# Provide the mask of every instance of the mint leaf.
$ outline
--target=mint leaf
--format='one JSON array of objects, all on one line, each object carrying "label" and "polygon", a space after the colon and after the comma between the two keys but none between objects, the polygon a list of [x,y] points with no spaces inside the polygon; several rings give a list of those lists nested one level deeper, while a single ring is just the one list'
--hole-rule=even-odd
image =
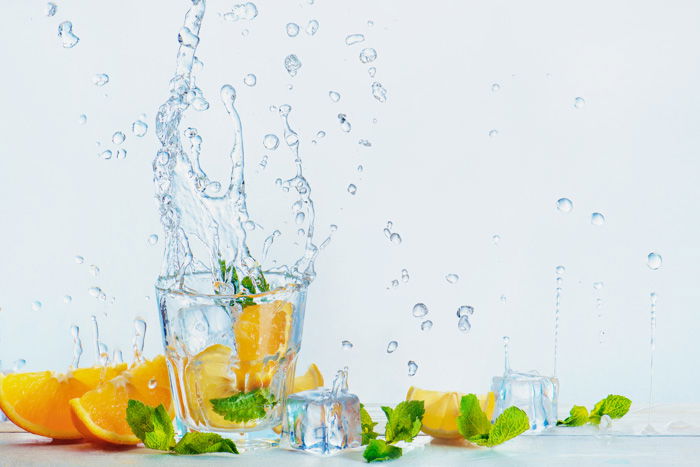
[{"label": "mint leaf", "polygon": [[164,450],[169,450],[174,443],[174,429],[170,417],[162,404],[155,408],[150,407],[137,400],[129,400],[126,413],[126,420],[135,436],[143,442],[145,446],[151,449]]},{"label": "mint leaf", "polygon": [[252,280],[249,276],[247,276],[242,279],[241,284],[250,294],[256,294],[256,289],[254,284]]},{"label": "mint leaf", "polygon": [[266,415],[266,410],[275,406],[276,402],[274,396],[266,389],[261,388],[247,393],[239,393],[226,398],[216,399],[211,399],[210,402],[212,404],[214,412],[223,416],[226,420],[238,423],[242,423],[262,418]]},{"label": "mint leaf", "polygon": [[493,447],[511,439],[521,434],[530,428],[530,424],[526,413],[522,410],[516,407],[509,407],[498,417],[488,433],[483,433],[469,438],[469,441],[481,446]]},{"label": "mint leaf", "polygon": [[389,445],[384,440],[371,439],[362,455],[367,462],[380,462],[399,458],[402,454],[402,449],[398,447]]},{"label": "mint leaf", "polygon": [[479,401],[475,394],[469,394],[462,397],[460,403],[460,414],[457,419],[457,425],[459,432],[463,437],[468,439],[483,434],[488,434],[491,428],[491,424],[486,415],[481,408]]},{"label": "mint leaf", "polygon": [[424,413],[424,401],[403,401],[396,406],[393,410],[388,407],[381,407],[387,416],[386,430],[385,435],[386,443],[392,444],[398,441],[404,441],[411,442],[415,436],[419,433],[422,425],[422,420]]},{"label": "mint leaf", "polygon": [[266,292],[270,290],[270,287],[264,276],[262,272],[261,271],[258,277],[257,276],[256,281],[255,281],[259,291],[262,292]]},{"label": "mint leaf", "polygon": [[611,419],[618,419],[623,417],[628,412],[631,405],[631,400],[623,396],[610,394],[604,399],[597,403],[590,413],[589,422],[595,425],[599,425],[601,417],[604,415],[608,415]]},{"label": "mint leaf", "polygon": [[561,426],[574,427],[581,426],[587,423],[589,418],[589,413],[586,407],[582,406],[575,406],[570,410],[570,416],[561,422],[561,420],[557,422],[557,426]]},{"label": "mint leaf", "polygon": [[367,410],[365,409],[363,404],[360,404],[360,419],[361,423],[362,445],[368,444],[372,439],[376,439],[379,434],[374,431],[374,428],[378,423],[373,421]]},{"label": "mint leaf", "polygon": [[173,450],[176,454],[187,454],[185,455],[223,452],[237,454],[239,453],[233,441],[226,439],[215,433],[209,433],[191,432],[185,434],[181,440],[176,444]]}]

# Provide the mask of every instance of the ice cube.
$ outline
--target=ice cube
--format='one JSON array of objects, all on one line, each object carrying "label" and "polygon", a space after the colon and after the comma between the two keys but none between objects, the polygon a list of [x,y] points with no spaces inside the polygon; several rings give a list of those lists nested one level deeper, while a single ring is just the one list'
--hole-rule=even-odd
[{"label": "ice cube", "polygon": [[494,419],[509,407],[515,406],[525,411],[529,419],[531,431],[540,431],[557,424],[557,405],[559,386],[558,378],[542,376],[536,372],[524,373],[509,371],[503,376],[493,378],[492,387],[496,400],[494,414]]},{"label": "ice cube", "polygon": [[195,355],[213,344],[222,344],[234,349],[235,345],[232,311],[235,307],[221,306],[208,306],[195,306],[179,309],[176,335],[188,355]]},{"label": "ice cube", "polygon": [[333,455],[345,449],[359,447],[361,443],[360,402],[357,396],[348,392],[347,383],[347,369],[338,372],[332,389],[324,388],[306,391],[290,395],[287,400],[283,430],[283,443],[290,448],[320,455]]}]

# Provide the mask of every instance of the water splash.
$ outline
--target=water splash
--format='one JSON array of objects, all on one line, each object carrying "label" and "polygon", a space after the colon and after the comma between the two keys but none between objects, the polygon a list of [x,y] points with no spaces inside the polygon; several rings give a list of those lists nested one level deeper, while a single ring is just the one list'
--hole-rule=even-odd
[{"label": "water splash", "polygon": [[364,41],[366,37],[362,34],[352,34],[347,36],[346,35],[345,41],[346,45],[350,46]]},{"label": "water splash", "polygon": [[565,271],[565,267],[560,265],[555,268],[556,276],[555,302],[554,335],[554,369],[553,374],[555,378],[557,376],[558,354],[559,329],[560,313],[560,300],[562,288],[561,287],[563,283],[563,275]]},{"label": "water splash", "polygon": [[503,336],[502,341],[503,341],[504,353],[504,366],[505,374],[508,374],[510,372],[509,351],[509,347],[510,337],[508,336]]},{"label": "water splash", "polygon": [[76,325],[72,325],[70,328],[71,335],[73,343],[71,368],[74,369],[79,368],[80,359],[82,355],[83,351],[82,343],[79,334],[79,327]]},{"label": "water splash", "polygon": [[99,327],[96,316],[92,314],[91,319],[93,324],[96,354],[96,360],[98,364],[104,367],[109,364],[109,355],[108,348],[105,344],[100,341]]},{"label": "water splash", "polygon": [[348,392],[348,367],[344,367],[344,369],[337,372],[332,385],[331,394],[334,398],[338,396],[341,392]]},{"label": "water splash", "polygon": [[48,17],[54,17],[57,11],[57,6],[56,4],[52,2],[48,2],[45,9],[45,15]]},{"label": "water splash", "polygon": [[387,99],[387,91],[380,82],[374,82],[371,86],[372,94],[377,101],[384,103]]},{"label": "water splash", "polygon": [[73,24],[69,21],[65,21],[60,23],[58,27],[58,36],[61,41],[61,45],[65,48],[72,48],[79,43],[80,39],[78,36],[73,33]]},{"label": "water splash", "polygon": [[[229,21],[249,20],[253,20],[258,15],[258,11],[256,5],[251,2],[237,4],[233,6],[231,11],[223,14],[223,18]],[[204,10],[204,5],[202,5],[202,14]]]},{"label": "water splash", "polygon": [[649,383],[648,422],[643,431],[644,434],[653,434],[656,432],[651,423],[653,407],[653,387],[654,365],[655,344],[656,322],[656,308],[657,294],[651,291],[650,296],[650,355],[649,378]]},{"label": "water splash", "polygon": [[285,58],[284,65],[285,68],[291,77],[295,77],[298,71],[302,66],[302,63],[296,55],[290,54]]},{"label": "water splash", "polygon": [[143,362],[143,351],[147,326],[146,322],[143,319],[137,318],[134,321],[134,336],[132,346],[134,357],[134,362]]}]

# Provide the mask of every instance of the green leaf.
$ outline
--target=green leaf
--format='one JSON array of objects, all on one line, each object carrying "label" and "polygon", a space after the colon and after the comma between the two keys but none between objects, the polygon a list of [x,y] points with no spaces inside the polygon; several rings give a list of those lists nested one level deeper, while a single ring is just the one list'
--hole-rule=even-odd
[{"label": "green leaf", "polygon": [[598,425],[602,416],[607,415],[613,419],[618,419],[623,417],[628,412],[631,405],[631,400],[623,396],[610,394],[605,398],[597,403],[590,413],[589,422],[595,425]]},{"label": "green leaf", "polygon": [[239,453],[233,441],[229,439],[226,439],[215,433],[209,433],[191,432],[186,434],[175,446],[173,450],[176,454],[201,454],[208,453],[223,452],[235,454]]},{"label": "green leaf", "polygon": [[511,439],[521,434],[530,428],[530,424],[526,413],[522,410],[516,407],[509,407],[498,417],[488,433],[483,433],[469,438],[469,441],[481,446],[493,447]]},{"label": "green leaf", "polygon": [[371,417],[365,408],[363,404],[360,404],[360,414],[362,441],[362,445],[368,444],[372,439],[376,439],[379,434],[374,431],[374,428],[378,423],[373,421]]},{"label": "green leaf", "polygon": [[481,408],[478,398],[475,394],[469,394],[462,397],[460,403],[460,414],[457,419],[457,426],[460,433],[464,438],[469,438],[483,434],[488,434],[491,429],[491,424],[486,415]]},{"label": "green leaf", "polygon": [[367,462],[380,462],[399,458],[402,454],[402,449],[396,446],[388,445],[384,440],[371,439],[362,455]]},{"label": "green leaf", "polygon": [[385,433],[386,443],[392,444],[398,441],[404,441],[411,442],[415,436],[419,434],[422,424],[422,420],[424,413],[424,401],[403,401],[396,406],[393,410],[388,407],[381,407],[387,416],[386,431]]},{"label": "green leaf", "polygon": [[238,423],[243,423],[262,418],[266,415],[267,409],[274,407],[276,403],[274,396],[266,389],[262,388],[246,393],[239,393],[226,398],[216,399],[211,399],[210,402],[212,404],[214,412],[223,416],[226,420]]},{"label": "green leaf", "polygon": [[137,400],[129,400],[126,413],[126,420],[135,436],[141,440],[145,446],[151,449],[164,450],[169,450],[174,443],[174,429],[170,417],[162,404],[155,408],[150,407]]},{"label": "green leaf", "polygon": [[570,416],[561,422],[561,420],[557,422],[557,426],[561,426],[574,427],[581,426],[587,423],[589,418],[589,413],[586,407],[582,406],[574,406],[570,411]]},{"label": "green leaf", "polygon": [[256,284],[260,292],[266,292],[270,290],[270,287],[264,276],[262,272],[261,271],[259,275],[256,279]]},{"label": "green leaf", "polygon": [[250,294],[256,294],[256,289],[251,277],[247,276],[242,279],[241,284]]}]

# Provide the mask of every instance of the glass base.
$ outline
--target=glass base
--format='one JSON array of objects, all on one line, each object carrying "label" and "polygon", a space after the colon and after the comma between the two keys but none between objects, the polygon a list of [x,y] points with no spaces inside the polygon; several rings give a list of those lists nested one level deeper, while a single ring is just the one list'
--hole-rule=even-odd
[{"label": "glass base", "polygon": [[[244,432],[210,430],[196,430],[200,432],[207,432],[216,433],[225,438],[232,440],[240,453],[244,453],[273,448],[279,446],[280,440],[280,434],[276,433],[273,429],[261,429],[263,430]],[[185,435],[189,431],[195,431],[187,428],[186,424],[176,417],[176,431],[178,439]]]}]

